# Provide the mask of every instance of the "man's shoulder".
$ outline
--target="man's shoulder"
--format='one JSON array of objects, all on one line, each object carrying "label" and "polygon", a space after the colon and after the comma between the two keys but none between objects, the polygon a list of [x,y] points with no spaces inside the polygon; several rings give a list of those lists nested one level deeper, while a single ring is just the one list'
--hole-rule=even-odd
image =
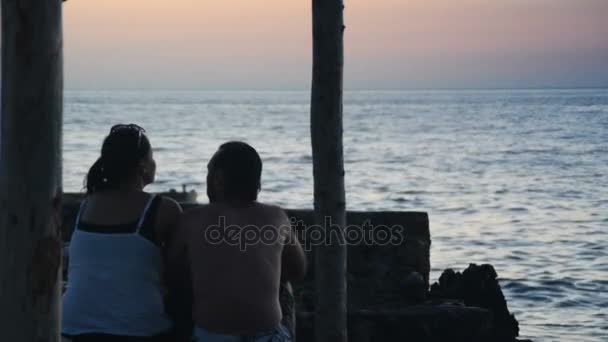
[{"label": "man's shoulder", "polygon": [[258,207],[263,211],[268,214],[275,216],[282,216],[287,217],[287,214],[285,210],[281,207],[277,205],[272,204],[260,203],[258,201]]},{"label": "man's shoulder", "polygon": [[197,205],[199,206],[192,207],[185,210],[184,211],[181,217],[182,223],[197,223],[201,221],[210,216],[213,210],[210,205]]},{"label": "man's shoulder", "polygon": [[263,209],[260,209],[261,215],[264,219],[262,219],[278,227],[282,227],[291,225],[290,218],[285,210],[281,207],[276,205],[268,204],[261,204]]},{"label": "man's shoulder", "polygon": [[279,211],[283,211],[283,210],[280,206],[273,204],[258,202],[256,202],[256,203],[258,207],[266,210],[278,212]]},{"label": "man's shoulder", "polygon": [[[210,219],[214,219],[227,213],[234,214],[234,208],[219,204],[208,204],[204,205],[201,205],[185,210],[182,215],[182,220],[186,222],[196,222],[198,223]],[[278,217],[287,217],[286,211],[278,205],[257,202],[255,205],[255,211],[263,216]]]}]

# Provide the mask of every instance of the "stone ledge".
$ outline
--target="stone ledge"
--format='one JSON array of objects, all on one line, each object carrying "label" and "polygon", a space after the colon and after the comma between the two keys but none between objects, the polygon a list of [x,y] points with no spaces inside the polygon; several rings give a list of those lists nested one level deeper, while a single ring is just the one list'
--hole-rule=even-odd
[{"label": "stone ledge", "polygon": [[[439,305],[419,305],[391,310],[380,309],[376,310],[360,310],[349,313],[348,318],[349,342],[356,342],[395,341],[437,342],[462,341],[473,342],[490,341],[491,337],[493,321],[492,314],[487,310],[479,308],[448,304]],[[314,314],[310,312],[297,312],[297,341],[314,341]]]}]

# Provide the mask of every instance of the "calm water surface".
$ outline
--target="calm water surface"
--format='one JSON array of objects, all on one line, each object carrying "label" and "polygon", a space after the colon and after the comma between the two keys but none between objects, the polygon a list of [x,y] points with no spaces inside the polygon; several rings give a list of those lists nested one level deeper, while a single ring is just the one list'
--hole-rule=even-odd
[{"label": "calm water surface", "polygon": [[[608,339],[608,90],[560,90],[502,91],[374,91],[348,92],[345,96],[345,149],[348,208],[359,210],[420,210],[429,212],[433,239],[432,254],[433,282],[446,267],[461,269],[471,263],[492,263],[497,269],[511,309],[519,320],[522,335],[541,341],[600,341]],[[80,191],[86,171],[98,156],[102,139],[113,123],[134,122],[146,127],[153,144],[158,165],[158,181],[149,190],[161,191],[187,184],[204,196],[206,162],[221,142],[236,139],[248,141],[258,149],[265,161],[262,200],[293,208],[311,208],[313,187],[309,130],[309,93],[303,92],[67,91],[65,108],[64,179],[66,191]]]}]

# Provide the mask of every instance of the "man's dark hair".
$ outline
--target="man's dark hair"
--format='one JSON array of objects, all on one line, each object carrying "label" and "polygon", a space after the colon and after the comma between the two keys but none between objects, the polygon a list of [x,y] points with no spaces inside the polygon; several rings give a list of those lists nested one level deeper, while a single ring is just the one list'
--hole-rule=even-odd
[{"label": "man's dark hair", "polygon": [[249,201],[255,201],[261,186],[262,160],[256,150],[251,146],[243,142],[236,141],[232,141],[227,143],[222,144],[209,163],[208,170],[210,176],[216,172],[221,171],[224,177],[225,187],[225,196],[232,199],[237,199]]}]

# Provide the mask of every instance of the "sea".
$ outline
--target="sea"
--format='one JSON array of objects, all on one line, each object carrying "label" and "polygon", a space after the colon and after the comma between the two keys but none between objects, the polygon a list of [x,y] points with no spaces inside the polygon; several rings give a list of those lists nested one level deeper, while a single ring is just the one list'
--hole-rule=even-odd
[{"label": "sea", "polygon": [[[608,89],[555,90],[461,90],[347,91],[344,95],[344,141],[347,207],[351,210],[425,211],[429,213],[432,238],[432,283],[446,267],[462,270],[470,263],[489,263],[495,266],[510,309],[520,321],[520,336],[538,341],[608,341]],[[206,202],[205,181],[206,163],[221,143],[232,140],[243,140],[254,146],[262,156],[264,167],[260,200],[291,208],[313,208],[312,157],[310,139],[310,91],[77,91],[65,92],[63,166],[65,191],[82,192],[84,175],[99,155],[102,141],[114,123],[135,123],[144,127],[151,141],[158,166],[156,182],[147,189],[151,191],[181,190],[183,186],[199,193],[199,201]]]}]

